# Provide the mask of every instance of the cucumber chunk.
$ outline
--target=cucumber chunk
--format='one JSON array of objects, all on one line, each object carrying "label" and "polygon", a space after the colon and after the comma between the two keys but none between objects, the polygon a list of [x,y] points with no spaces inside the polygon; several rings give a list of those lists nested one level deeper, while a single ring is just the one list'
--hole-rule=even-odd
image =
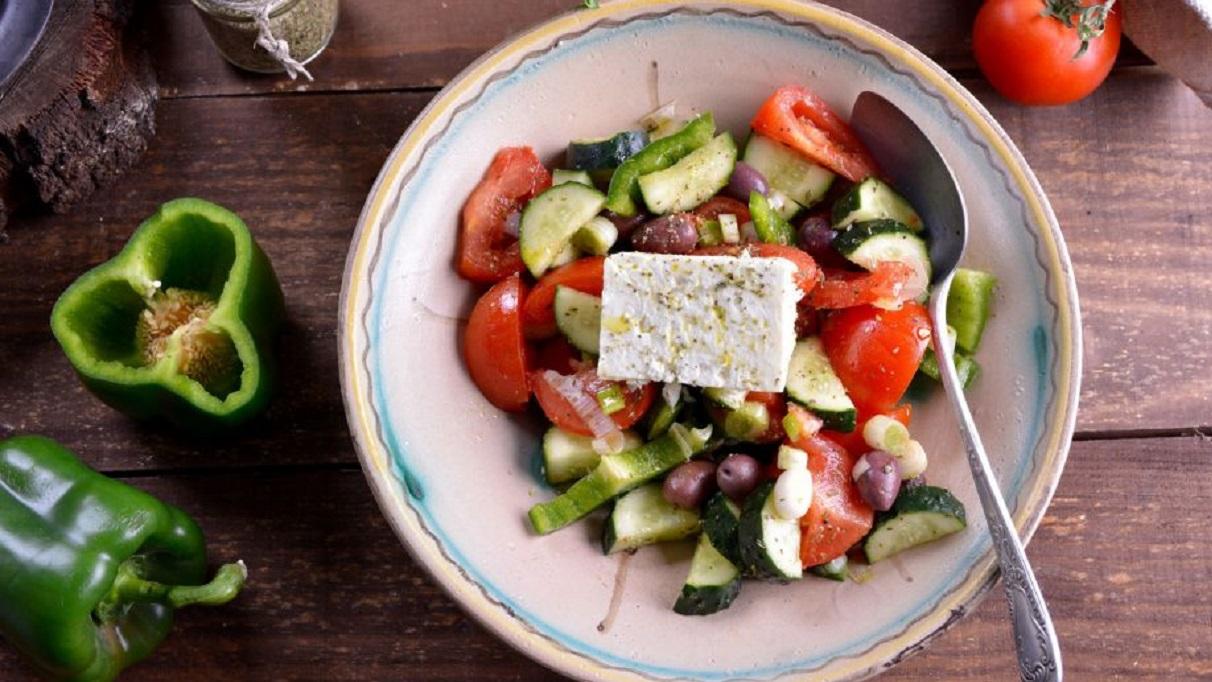
[{"label": "cucumber chunk", "polygon": [[605,196],[596,189],[577,183],[565,183],[548,189],[533,199],[523,211],[520,224],[519,245],[522,259],[532,274],[537,278],[550,268],[563,251],[569,247],[571,238],[579,229],[600,212],[605,202]]},{"label": "cucumber chunk", "polygon": [[946,489],[934,486],[925,485],[902,491],[890,511],[881,517],[864,543],[864,550],[869,562],[875,563],[913,547],[930,542],[960,531],[966,527],[966,513],[963,504]]},{"label": "cucumber chunk", "polygon": [[704,509],[703,522],[703,531],[711,540],[713,546],[731,562],[739,564],[741,560],[738,541],[738,531],[741,509],[723,493],[717,491],[708,501]]},{"label": "cucumber chunk", "polygon": [[686,401],[679,400],[673,406],[661,399],[658,405],[651,409],[645,419],[646,429],[646,435],[649,440],[655,439],[665,434],[673,424],[681,412]]},{"label": "cucumber chunk", "polygon": [[728,411],[724,419],[724,431],[726,436],[733,439],[744,441],[753,441],[767,432],[770,426],[770,419],[769,410],[765,404],[757,402],[744,402],[739,408]]},{"label": "cucumber chunk", "polygon": [[634,549],[645,545],[681,539],[698,532],[701,523],[698,511],[683,509],[666,501],[662,493],[662,486],[658,483],[650,483],[638,487],[624,495],[617,501],[604,527],[603,540],[603,551],[607,554]]},{"label": "cucumber chunk", "polygon": [[986,272],[958,267],[955,273],[947,301],[947,322],[956,330],[956,343],[959,348],[969,353],[975,353],[979,345],[990,314],[992,299],[997,280],[995,276]]},{"label": "cucumber chunk", "polygon": [[803,206],[778,190],[770,189],[768,199],[770,207],[778,217],[785,221],[791,221],[803,210]]},{"label": "cucumber chunk", "polygon": [[585,185],[594,188],[594,184],[589,173],[583,170],[573,170],[557,169],[552,172],[552,186],[573,182]]},{"label": "cucumber chunk", "polygon": [[848,568],[848,557],[844,554],[828,562],[815,566],[809,569],[812,574],[819,577],[840,582],[845,580]]},{"label": "cucumber chunk", "polygon": [[619,236],[618,229],[610,220],[602,216],[596,216],[580,228],[574,234],[571,244],[579,250],[592,255],[603,256],[607,254],[617,241]]},{"label": "cucumber chunk", "polygon": [[595,355],[599,354],[599,344],[601,317],[601,298],[564,286],[557,286],[553,307],[557,328],[576,349]]},{"label": "cucumber chunk", "polygon": [[831,365],[818,338],[813,337],[799,341],[792,353],[786,389],[789,397],[802,405],[821,418],[827,428],[837,431],[852,432],[856,424],[857,410]]},{"label": "cucumber chunk", "polygon": [[607,138],[574,140],[569,143],[566,154],[566,161],[572,169],[583,171],[593,171],[616,168],[628,159],[638,153],[648,145],[649,139],[647,132],[640,130],[627,130]]},{"label": "cucumber chunk", "polygon": [[711,428],[691,429],[675,423],[664,436],[640,447],[619,453],[602,456],[594,470],[572,485],[566,492],[547,502],[534,505],[528,514],[532,526],[540,535],[554,532],[580,519],[612,498],[652,479],[686,461],[705,447],[711,432]]},{"label": "cucumber chunk", "polygon": [[[542,445],[544,472],[547,481],[552,484],[560,484],[580,478],[594,469],[599,464],[600,454],[593,448],[593,438],[571,433],[552,426],[544,435]],[[624,431],[625,444],[624,451],[639,447],[644,444],[638,435],[630,431]]]},{"label": "cucumber chunk", "polygon": [[674,607],[675,612],[682,615],[709,615],[727,609],[739,594],[742,584],[742,578],[739,568],[714,547],[708,535],[704,533],[700,537],[693,556],[689,573]]},{"label": "cucumber chunk", "polygon": [[731,409],[739,409],[744,403],[748,392],[743,389],[734,389],[714,388],[703,388],[703,394],[707,399],[716,404]]},{"label": "cucumber chunk", "polygon": [[853,224],[848,230],[839,233],[832,243],[833,247],[850,261],[868,270],[873,270],[878,263],[888,261],[902,262],[912,268],[914,276],[904,287],[904,297],[925,301],[932,274],[932,267],[926,242],[907,226],[894,220],[880,219]]},{"label": "cucumber chunk", "polygon": [[798,521],[782,519],[775,510],[774,482],[766,482],[757,488],[746,501],[741,514],[738,529],[738,541],[741,558],[746,569],[759,577],[782,581],[801,579],[803,572],[800,554],[801,531]]},{"label": "cucumber chunk", "polygon": [[693,151],[668,168],[641,176],[638,181],[643,199],[649,210],[657,214],[665,214],[693,209],[708,200],[726,186],[735,166],[737,150],[730,133],[723,133],[707,144]]},{"label": "cucumber chunk", "polygon": [[[956,352],[953,357],[955,369],[961,385],[965,389],[969,388],[980,374],[980,366],[974,359],[962,352]],[[940,369],[937,356],[932,349],[927,349],[919,367],[919,372],[935,382],[941,381]]]},{"label": "cucumber chunk", "polygon": [[[760,135],[752,134],[746,146],[742,160],[763,174],[770,187],[794,201],[797,212],[800,207],[809,207],[819,202],[827,193],[836,177],[832,172],[812,162],[785,145]],[[782,215],[789,221],[796,211],[792,211],[790,215]]]},{"label": "cucumber chunk", "polygon": [[869,177],[856,185],[834,204],[832,215],[832,221],[835,228],[845,228],[854,223],[880,219],[890,219],[900,222],[914,231],[921,231],[924,226],[920,217],[909,203],[887,184],[877,178]]}]

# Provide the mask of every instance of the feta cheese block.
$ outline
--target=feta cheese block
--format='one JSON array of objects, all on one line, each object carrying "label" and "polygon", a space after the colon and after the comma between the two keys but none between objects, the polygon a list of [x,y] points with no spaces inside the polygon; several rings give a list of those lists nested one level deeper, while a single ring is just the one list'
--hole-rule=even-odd
[{"label": "feta cheese block", "polygon": [[677,382],[691,386],[766,391],[784,391],[789,363],[795,344],[796,304],[802,294],[794,282],[795,266],[785,259],[723,256],[691,256],[626,252],[608,256],[605,266],[598,374],[608,379]]}]

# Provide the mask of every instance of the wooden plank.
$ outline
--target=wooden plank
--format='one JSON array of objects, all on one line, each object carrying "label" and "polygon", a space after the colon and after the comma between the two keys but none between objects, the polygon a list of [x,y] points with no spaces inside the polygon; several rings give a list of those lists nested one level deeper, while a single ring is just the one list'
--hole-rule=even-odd
[{"label": "wooden plank", "polygon": [[[502,40],[538,22],[576,8],[579,0],[410,0],[361,0],[343,3],[338,28],[331,45],[310,68],[317,82],[293,82],[284,77],[248,75],[228,66],[210,44],[194,8],[188,0],[150,4],[147,20],[151,34],[164,37],[154,42],[154,56],[165,97],[303,90],[379,90],[442,85],[472,60]],[[879,0],[830,0],[826,2],[892,29],[895,33],[948,67],[972,66],[967,36],[977,5],[962,0],[943,4],[934,0],[905,0],[892,4]]]},{"label": "wooden plank", "polygon": [[[210,537],[213,562],[243,557],[253,570],[249,591],[229,608],[182,613],[175,634],[153,660],[133,670],[128,680],[274,679],[281,680],[425,679],[555,679],[474,624],[412,563],[380,517],[359,472],[277,472],[140,478],[133,483],[193,512]],[[1073,679],[1124,680],[1175,680],[1212,676],[1212,654],[1207,647],[1212,597],[1205,588],[1212,579],[1212,531],[1205,514],[1212,501],[1212,442],[1185,438],[1076,443],[1065,478],[1029,550],[1058,626],[1069,674]],[[1013,678],[1013,651],[999,586],[974,614],[885,679],[989,680]],[[25,680],[9,651],[0,646],[0,679]]]},{"label": "wooden plank", "polygon": [[[169,100],[159,113],[160,134],[142,163],[105,196],[96,196],[72,214],[18,221],[0,252],[0,291],[4,292],[5,315],[0,324],[0,426],[56,436],[107,469],[352,461],[338,388],[335,349],[336,306],[345,251],[365,195],[392,144],[429,95],[379,92],[375,94]],[[1023,109],[1006,104],[974,82],[972,86],[1017,139],[1052,197],[1076,264],[1086,322],[1086,369],[1079,427],[1087,431],[1191,428],[1208,424],[1212,398],[1205,389],[1212,360],[1212,309],[1203,293],[1212,287],[1212,227],[1199,217],[1212,214],[1212,178],[1207,171],[1212,140],[1212,113],[1176,81],[1150,71],[1119,73],[1089,101],[1068,109]],[[199,444],[135,425],[96,402],[78,386],[45,324],[56,296],[80,273],[116,252],[138,222],[160,202],[184,194],[202,195],[229,206],[248,219],[272,258],[285,286],[292,320],[281,345],[286,383],[269,415],[243,439]],[[38,263],[37,276],[30,276],[30,262]]]}]

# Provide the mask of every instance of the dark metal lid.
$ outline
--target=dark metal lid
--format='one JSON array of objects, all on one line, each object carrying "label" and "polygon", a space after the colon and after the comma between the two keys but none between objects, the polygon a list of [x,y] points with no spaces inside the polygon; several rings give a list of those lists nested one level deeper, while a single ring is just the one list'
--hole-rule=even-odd
[{"label": "dark metal lid", "polygon": [[45,28],[52,9],[53,0],[0,0],[0,96],[4,88],[24,63],[36,45]]}]

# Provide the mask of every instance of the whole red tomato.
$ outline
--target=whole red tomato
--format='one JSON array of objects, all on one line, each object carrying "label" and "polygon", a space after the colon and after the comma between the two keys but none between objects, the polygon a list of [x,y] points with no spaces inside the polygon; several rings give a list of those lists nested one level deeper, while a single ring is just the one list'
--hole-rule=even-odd
[{"label": "whole red tomato", "polygon": [[[980,9],[973,29],[973,44],[976,61],[988,80],[1003,96],[1018,103],[1032,105],[1061,105],[1080,100],[1095,90],[1109,74],[1119,49],[1121,37],[1121,17],[1113,2],[1092,2],[1088,0],[988,0]],[[1088,37],[1083,49],[1083,34]]]}]

